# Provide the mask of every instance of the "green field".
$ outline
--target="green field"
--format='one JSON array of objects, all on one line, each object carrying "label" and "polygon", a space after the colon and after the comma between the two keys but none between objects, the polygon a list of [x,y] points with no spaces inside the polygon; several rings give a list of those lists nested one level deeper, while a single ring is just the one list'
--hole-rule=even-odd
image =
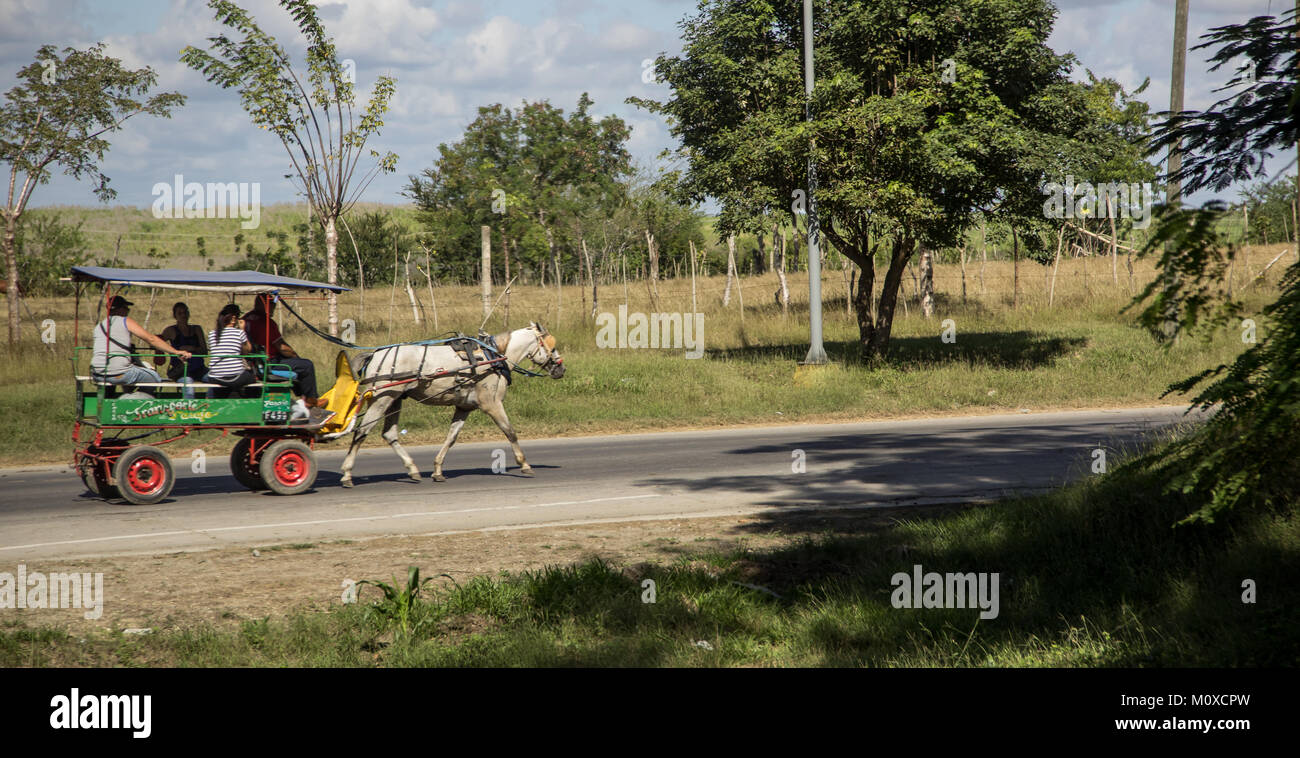
[{"label": "green field", "polygon": [[[931,415],[1156,404],[1170,383],[1232,359],[1244,346],[1237,326],[1163,348],[1119,311],[1128,301],[1129,284],[1121,261],[1118,286],[1105,260],[1063,260],[1050,307],[1047,303],[1051,268],[1021,263],[1019,309],[1011,309],[1012,265],[1004,262],[968,263],[964,303],[959,265],[936,266],[937,312],[930,320],[920,314],[910,279],[903,284],[908,304],[900,304],[889,360],[867,365],[857,356],[856,326],[844,309],[845,279],[837,269],[824,272],[827,349],[835,364],[795,381],[796,363],[807,351],[806,276],[790,275],[793,302],[788,316],[775,304],[776,276],[745,277],[726,309],[721,304],[724,277],[700,278],[695,299],[705,318],[705,357],[689,361],[682,350],[596,348],[596,326],[577,286],[566,286],[557,304],[555,288],[515,287],[510,299],[509,326],[515,329],[536,318],[556,332],[569,371],[563,380],[517,378],[505,404],[526,445],[528,438],[743,424],[771,424]],[[73,393],[70,358],[75,310],[72,298],[25,299],[23,343],[0,364],[0,412],[12,423],[0,443],[0,464],[17,465],[70,460]],[[477,287],[435,287],[431,304],[427,286],[416,291],[423,320],[417,327],[406,293],[375,290],[343,296],[340,315],[357,321],[356,343],[373,345],[427,338],[453,330],[474,333],[483,317]],[[603,285],[600,310],[614,312],[626,301],[631,311],[691,311],[690,279],[661,282],[657,308],[651,307],[645,283]],[[172,301],[183,297],[204,327],[225,300],[224,295],[136,291],[133,317],[157,332],[168,324]],[[317,364],[321,390],[329,386],[335,350],[281,312],[287,340]],[[442,442],[450,409],[410,407],[401,420],[411,443]],[[195,445],[223,453],[231,442],[203,432],[169,448],[172,455],[187,455]],[[1273,271],[1257,287],[1244,293],[1250,314],[1275,295]],[[485,416],[471,415],[462,440],[495,438],[499,433]],[[296,308],[317,325],[326,322],[324,301],[298,300]],[[55,343],[40,343],[38,326],[45,318],[55,321]],[[82,341],[89,337],[91,304],[83,301],[80,319]],[[957,341],[948,345],[940,339],[944,320],[952,319]],[[488,326],[498,332],[506,327],[502,306]],[[1139,264],[1133,288],[1139,287],[1150,269]]]}]

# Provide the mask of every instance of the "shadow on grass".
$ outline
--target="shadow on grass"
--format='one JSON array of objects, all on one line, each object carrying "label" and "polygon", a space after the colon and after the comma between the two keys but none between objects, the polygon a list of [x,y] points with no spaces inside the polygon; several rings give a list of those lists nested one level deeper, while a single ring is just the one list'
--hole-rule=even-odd
[{"label": "shadow on grass", "polygon": [[[934,337],[892,337],[887,357],[879,361],[865,361],[862,355],[860,344],[854,341],[834,341],[825,343],[826,352],[832,361],[849,365],[884,365],[910,371],[928,370],[949,365],[981,366],[1027,370],[1051,365],[1057,359],[1085,346],[1086,338],[1053,336],[1027,331],[1001,332],[957,332],[955,342],[945,343],[941,337],[942,327],[936,321]],[[706,354],[713,359],[732,359],[756,361],[769,360],[800,361],[806,356],[808,346],[785,344],[706,350]]]},{"label": "shadow on grass", "polygon": [[[450,618],[470,614],[493,618],[493,631],[450,649],[435,638],[403,648],[394,665],[663,665],[982,666],[1295,666],[1300,659],[1300,589],[1286,579],[1300,569],[1295,514],[1252,514],[1212,528],[1172,530],[1170,526],[1190,505],[1176,496],[1160,495],[1161,483],[1144,472],[1128,472],[1060,492],[983,507],[909,508],[833,514],[778,514],[765,524],[769,532],[806,535],[791,544],[761,550],[742,547],[683,554],[673,563],[646,563],[622,570],[599,559],[491,580],[482,577],[441,597],[435,607]],[[944,608],[894,607],[895,574],[911,575],[917,565],[925,572],[998,574],[997,616],[982,620],[978,604]],[[1279,594],[1264,605],[1242,604],[1240,597],[1243,572]]]},{"label": "shadow on grass", "polygon": [[[1209,527],[1171,529],[1171,524],[1194,507],[1180,496],[1164,494],[1162,482],[1150,472],[1123,470],[1062,491],[980,507],[882,509],[866,512],[777,514],[766,525],[768,533],[801,536],[766,549],[736,544],[686,551],[673,559],[623,568],[600,559],[468,581],[441,580],[399,617],[367,589],[358,604],[228,631],[184,630],[135,638],[80,640],[21,628],[0,631],[0,665],[122,665],[123,655],[172,665],[477,666],[1202,666],[1295,667],[1300,660],[1300,521],[1293,506],[1274,512],[1242,512]],[[998,574],[997,617],[981,619],[977,602],[942,608],[895,607],[893,578],[919,567],[925,572]],[[1258,602],[1243,602],[1242,579],[1253,579],[1260,591]]]}]

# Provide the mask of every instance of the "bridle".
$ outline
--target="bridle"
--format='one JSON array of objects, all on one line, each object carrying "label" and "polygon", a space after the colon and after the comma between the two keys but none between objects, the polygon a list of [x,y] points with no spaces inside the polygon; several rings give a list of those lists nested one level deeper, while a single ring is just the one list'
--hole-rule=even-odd
[{"label": "bridle", "polygon": [[534,361],[541,368],[548,371],[553,366],[563,366],[563,358],[555,354],[554,349],[546,347],[545,337],[551,336],[554,345],[554,338],[540,324],[536,324],[534,330],[537,347],[546,357],[546,362],[537,362],[534,357]]}]

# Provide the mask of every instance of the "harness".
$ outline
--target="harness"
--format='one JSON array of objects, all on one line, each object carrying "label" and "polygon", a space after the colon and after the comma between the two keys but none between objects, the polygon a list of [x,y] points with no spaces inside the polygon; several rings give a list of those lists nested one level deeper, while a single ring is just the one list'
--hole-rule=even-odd
[{"label": "harness", "polygon": [[[332,344],[351,350],[371,351],[375,353],[406,345],[433,346],[456,343],[463,346],[456,351],[466,353],[469,368],[499,361],[503,364],[493,370],[501,372],[509,384],[511,380],[509,375],[511,371],[531,377],[541,378],[546,375],[529,370],[517,364],[510,364],[498,348],[493,337],[481,332],[478,338],[470,337],[459,332],[449,333],[453,336],[412,342],[396,343],[374,347],[360,346],[332,336],[313,325],[299,314],[284,300],[276,295],[276,302],[281,305],[310,331],[320,338]],[[496,357],[485,361],[476,361],[469,343],[478,345]],[[393,374],[396,381],[404,382],[420,378],[411,372],[406,372],[402,375]],[[424,378],[436,378],[458,372],[449,371]],[[539,345],[542,338],[538,336]],[[421,372],[423,367],[422,357]]]},{"label": "harness", "polygon": [[[512,380],[511,371],[506,358],[497,346],[494,337],[481,333],[479,338],[471,338],[458,332],[454,338],[420,343],[405,343],[386,347],[365,356],[359,373],[363,375],[367,372],[370,361],[378,354],[380,362],[375,375],[360,379],[358,384],[363,385],[387,382],[373,388],[377,391],[420,381],[427,381],[454,375],[456,380],[452,387],[439,393],[435,397],[460,389],[469,384],[476,383],[493,374],[500,374],[509,385]],[[439,367],[429,374],[424,373],[429,347],[435,345],[447,345],[467,364],[451,369]],[[398,351],[391,348],[411,344],[422,347],[420,363],[414,371],[396,372]],[[392,365],[388,372],[384,373],[384,363],[391,354]],[[479,367],[487,367],[485,371],[479,371]]]}]

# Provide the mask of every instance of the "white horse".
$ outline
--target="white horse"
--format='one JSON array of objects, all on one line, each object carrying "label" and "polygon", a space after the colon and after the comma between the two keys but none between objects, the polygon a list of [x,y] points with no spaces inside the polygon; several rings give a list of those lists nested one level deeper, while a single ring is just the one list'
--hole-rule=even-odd
[{"label": "white horse", "polygon": [[[472,371],[463,357],[450,346],[409,344],[385,348],[374,353],[360,377],[363,391],[368,389],[374,393],[362,418],[358,421],[349,450],[342,465],[342,487],[353,487],[351,474],[357,452],[363,440],[380,421],[384,421],[383,437],[403,461],[411,480],[421,482],[419,469],[399,442],[398,423],[402,401],[408,397],[420,403],[455,406],[450,432],[436,458],[432,480],[439,482],[445,481],[442,471],[443,462],[470,412],[478,408],[490,416],[509,440],[522,473],[531,476],[531,471],[503,406],[508,384],[507,372],[527,359],[556,379],[563,377],[565,369],[554,338],[538,323],[532,322],[527,327],[498,335],[493,340],[506,361],[476,366]],[[478,360],[491,358],[491,354],[480,356]]]}]

